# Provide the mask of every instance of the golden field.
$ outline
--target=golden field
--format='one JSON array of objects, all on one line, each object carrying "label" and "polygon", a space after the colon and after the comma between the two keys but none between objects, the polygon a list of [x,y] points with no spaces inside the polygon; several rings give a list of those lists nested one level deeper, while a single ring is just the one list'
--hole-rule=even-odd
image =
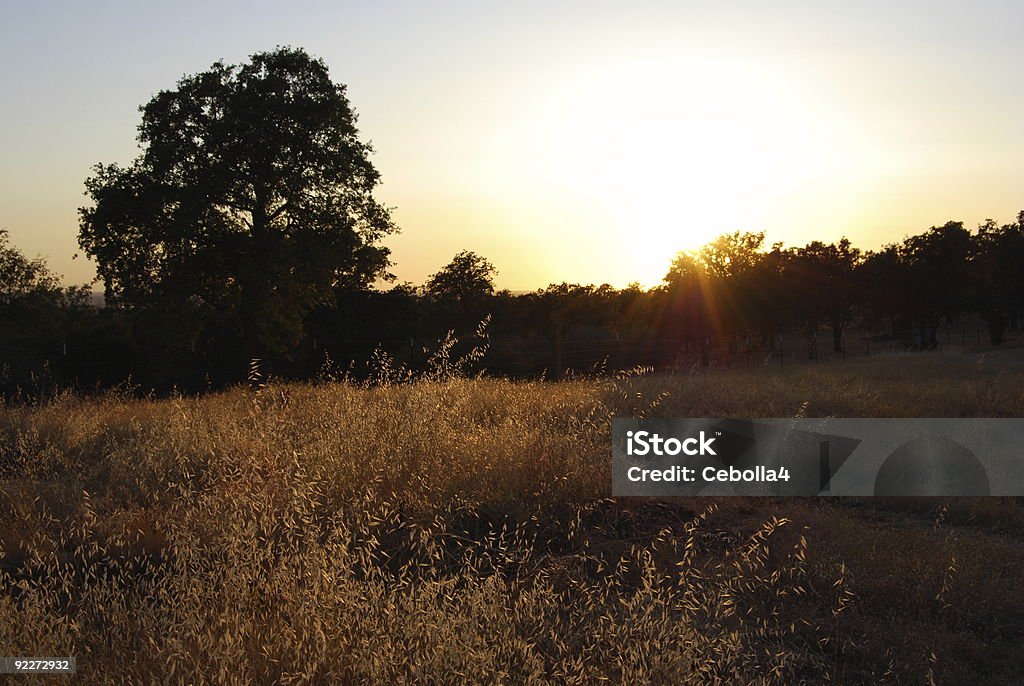
[{"label": "golden field", "polygon": [[89,683],[383,683],[1006,684],[1024,674],[1024,506],[1020,499],[610,499],[610,418],[626,416],[1024,416],[1024,358],[1011,352],[909,354],[801,367],[527,382],[439,375],[407,383],[398,374],[371,385],[344,381],[245,387],[195,398],[137,399],[118,394],[89,398],[63,394],[41,404],[0,406],[0,644],[3,655],[77,656],[79,677]]}]

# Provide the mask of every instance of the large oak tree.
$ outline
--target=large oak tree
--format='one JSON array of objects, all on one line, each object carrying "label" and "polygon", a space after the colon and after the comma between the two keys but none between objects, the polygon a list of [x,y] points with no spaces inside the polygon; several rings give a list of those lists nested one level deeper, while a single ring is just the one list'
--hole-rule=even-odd
[{"label": "large oak tree", "polygon": [[149,320],[173,322],[173,330],[195,341],[206,329],[234,331],[249,356],[286,351],[301,338],[303,320],[312,308],[327,301],[337,288],[361,288],[387,273],[389,251],[378,242],[396,229],[387,210],[372,196],[380,177],[370,160],[371,147],[361,140],[344,85],[331,81],[326,65],[300,49],[280,48],[254,55],[242,65],[213,64],[207,71],[180,79],[175,89],[162,91],[143,106],[138,138],[143,153],[129,166],[99,165],[85,184],[92,204],[81,209],[79,244],[96,261],[110,301],[157,315]]}]

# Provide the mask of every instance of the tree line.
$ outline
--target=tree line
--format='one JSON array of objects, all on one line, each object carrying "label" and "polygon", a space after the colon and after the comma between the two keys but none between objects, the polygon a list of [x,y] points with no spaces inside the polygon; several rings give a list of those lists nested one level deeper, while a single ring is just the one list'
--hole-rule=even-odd
[{"label": "tree line", "polygon": [[[984,325],[989,343],[1000,346],[1008,330],[1019,330],[1024,309],[1024,210],[1013,223],[987,221],[972,232],[958,222],[947,222],[871,252],[858,249],[846,239],[831,243],[813,241],[800,247],[765,246],[763,232],[726,233],[698,250],[677,254],[661,285],[651,289],[558,283],[533,292],[516,294],[495,289],[496,266],[482,256],[464,250],[420,286],[405,283],[386,288],[337,286],[299,321],[298,340],[274,351],[263,351],[266,367],[281,375],[305,379],[322,372],[325,362],[356,376],[368,373],[367,362],[381,353],[410,368],[422,366],[450,331],[464,351],[486,343],[492,350],[482,364],[493,373],[531,375],[554,370],[554,347],[560,337],[578,344],[614,339],[630,364],[672,365],[683,352],[743,341],[746,348],[774,351],[784,332],[790,340],[825,335],[839,352],[850,326],[910,349],[926,350],[938,346],[938,328],[970,320]],[[94,307],[85,287],[64,287],[40,259],[28,259],[9,244],[6,232],[0,230],[0,381],[6,394],[47,384],[101,387],[133,380],[143,388],[201,390],[239,381],[248,350],[240,337],[223,337],[223,321],[197,336],[193,329],[154,325],[157,311],[120,305]],[[490,321],[485,340],[480,340],[479,323]]]}]

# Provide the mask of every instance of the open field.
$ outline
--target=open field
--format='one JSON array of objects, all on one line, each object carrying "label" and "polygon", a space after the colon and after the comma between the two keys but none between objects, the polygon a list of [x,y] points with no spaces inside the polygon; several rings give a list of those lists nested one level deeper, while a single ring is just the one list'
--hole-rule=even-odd
[{"label": "open field", "polygon": [[41,406],[0,406],[0,645],[6,655],[77,655],[80,674],[90,683],[752,683],[1008,684],[1024,675],[1024,505],[1019,499],[889,500],[747,499],[609,499],[609,419],[616,416],[1024,416],[1024,355],[1011,351],[980,354],[942,353],[882,356],[843,364],[542,383],[460,378],[371,386],[344,383],[286,384],[160,401],[63,396]]}]

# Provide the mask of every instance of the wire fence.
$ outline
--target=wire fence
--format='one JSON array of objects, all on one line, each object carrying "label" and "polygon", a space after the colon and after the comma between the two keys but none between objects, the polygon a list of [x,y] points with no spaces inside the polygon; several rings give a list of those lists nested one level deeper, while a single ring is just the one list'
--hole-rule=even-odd
[{"label": "wire fence", "polygon": [[[784,368],[812,364],[832,364],[848,360],[888,354],[934,349],[987,349],[991,347],[987,330],[981,327],[946,326],[937,330],[933,338],[917,336],[901,337],[859,329],[850,329],[837,338],[828,330],[807,334],[787,332],[772,337],[736,336],[726,338],[678,339],[655,338],[641,341],[604,338],[526,343],[513,339],[492,341],[487,361],[499,367],[517,360],[520,367],[544,367],[549,374],[559,377],[571,372],[585,372],[597,369],[613,370],[648,365],[665,370],[705,368],[729,369]],[[1012,346],[1020,342],[1020,331],[1014,331],[1005,336],[1003,345]]]},{"label": "wire fence", "polygon": [[[643,366],[662,371],[745,369],[791,369],[806,365],[824,365],[881,355],[931,349],[985,350],[991,348],[988,332],[982,325],[942,326],[931,336],[898,336],[856,328],[847,329],[837,340],[827,328],[816,332],[786,331],[773,336],[735,335],[727,337],[681,338],[620,338],[572,333],[549,338],[537,335],[527,337],[505,334],[488,336],[486,340],[465,340],[451,352],[455,358],[475,346],[486,345],[488,351],[474,367],[490,374],[523,378],[536,377],[559,379],[572,375],[606,373]],[[437,339],[350,339],[328,342],[309,337],[286,363],[269,366],[276,375],[292,378],[316,378],[328,360],[335,371],[347,372],[357,377],[367,374],[374,363],[375,351],[386,353],[397,364],[413,370],[426,369],[438,348]],[[97,354],[95,350],[80,349],[73,341],[63,341],[46,353],[46,367],[59,373],[54,376],[85,385],[117,381],[117,374],[143,380],[132,368],[136,365],[117,355]],[[188,386],[210,384],[210,375],[222,370],[211,369],[212,359],[204,349],[192,347],[177,351],[172,359],[164,359],[164,379]],[[1019,329],[1007,332],[1003,344],[1009,347],[1023,345]],[[5,381],[4,360],[0,359],[0,386],[11,385]],[[153,359],[137,350],[136,360]]]}]

